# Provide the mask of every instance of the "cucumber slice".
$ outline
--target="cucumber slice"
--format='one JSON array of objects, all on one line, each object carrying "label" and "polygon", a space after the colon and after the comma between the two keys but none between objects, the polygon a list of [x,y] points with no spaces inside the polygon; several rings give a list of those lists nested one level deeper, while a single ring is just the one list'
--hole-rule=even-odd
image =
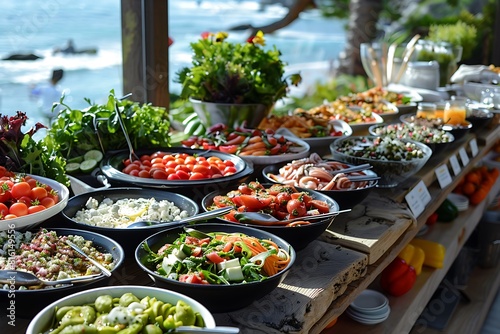
[{"label": "cucumber slice", "polygon": [[96,168],[98,163],[96,160],[92,159],[86,159],[88,160],[84,160],[80,165],[80,168],[82,172],[86,173],[90,173],[91,172]]},{"label": "cucumber slice", "polygon": [[90,150],[84,154],[84,160],[95,160],[96,162],[100,162],[103,158],[103,154],[101,151],[97,150]]},{"label": "cucumber slice", "polygon": [[80,163],[84,160],[84,156],[76,156],[78,157],[71,158],[66,161],[69,163]]},{"label": "cucumber slice", "polygon": [[67,163],[65,168],[67,173],[70,174],[75,174],[79,172],[80,172],[80,163],[74,162],[70,162],[72,163]]}]

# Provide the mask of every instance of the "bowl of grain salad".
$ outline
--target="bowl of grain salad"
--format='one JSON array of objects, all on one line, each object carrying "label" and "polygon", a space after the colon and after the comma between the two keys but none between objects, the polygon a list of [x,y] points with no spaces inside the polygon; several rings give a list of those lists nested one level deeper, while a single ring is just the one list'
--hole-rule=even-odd
[{"label": "bowl of grain salad", "polygon": [[[125,257],[123,247],[113,239],[94,232],[75,229],[61,228],[41,228],[22,232],[18,231],[0,231],[0,269],[11,271],[12,269],[29,272],[40,278],[51,281],[84,276],[88,276],[92,278],[78,283],[55,285],[39,285],[23,286],[15,278],[17,273],[12,271],[12,280],[0,285],[0,303],[3,310],[7,310],[15,295],[15,308],[17,316],[31,316],[39,311],[52,302],[66,295],[92,288],[110,285],[117,279],[116,274],[120,269]],[[70,241],[78,246],[89,256],[98,262],[111,272],[111,277],[104,276],[96,266],[72,249],[65,241]]]},{"label": "bowl of grain salad", "polygon": [[388,188],[395,187],[420,170],[426,163],[432,155],[432,151],[426,144],[411,140],[378,136],[356,136],[343,139],[339,139],[330,145],[330,149],[334,160],[342,161],[349,164],[359,165],[367,163],[373,166],[373,170],[380,178],[377,187]]}]

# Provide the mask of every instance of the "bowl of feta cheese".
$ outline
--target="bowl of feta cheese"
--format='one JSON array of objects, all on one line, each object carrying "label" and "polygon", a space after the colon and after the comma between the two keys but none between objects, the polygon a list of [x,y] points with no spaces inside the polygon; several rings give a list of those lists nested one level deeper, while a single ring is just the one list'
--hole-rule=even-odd
[{"label": "bowl of feta cheese", "polygon": [[[125,188],[111,188],[84,193],[70,198],[66,207],[61,213],[71,227],[94,231],[112,237],[123,246],[127,254],[132,254],[138,243],[148,236],[168,227],[179,225],[178,220],[196,215],[199,211],[199,205],[187,196],[173,192],[153,189],[135,188],[123,187]],[[131,223],[142,221],[149,223],[144,226],[128,228]]]}]

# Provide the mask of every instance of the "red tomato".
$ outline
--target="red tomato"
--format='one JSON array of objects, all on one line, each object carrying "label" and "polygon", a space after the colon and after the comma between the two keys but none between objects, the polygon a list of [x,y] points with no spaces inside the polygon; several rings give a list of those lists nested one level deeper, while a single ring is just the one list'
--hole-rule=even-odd
[{"label": "red tomato", "polygon": [[30,196],[31,194],[31,187],[28,182],[26,182],[22,181],[22,182],[15,183],[12,187],[11,192],[12,196],[16,199],[20,198],[22,196]]},{"label": "red tomato", "polygon": [[141,168],[136,164],[131,164],[127,166],[122,170],[122,171],[127,174],[128,174],[132,175],[131,174],[132,171],[137,170],[137,171]]},{"label": "red tomato", "polygon": [[135,169],[133,170],[128,174],[132,176],[138,177],[139,171],[138,169]]},{"label": "red tomato", "polygon": [[59,196],[57,192],[58,191],[52,190],[48,192],[48,196],[46,197],[52,198],[54,202],[54,203],[58,203],[59,201]]},{"label": "red tomato", "polygon": [[199,173],[195,173],[193,172],[190,176],[189,180],[197,180],[206,179],[206,178],[203,174]]},{"label": "red tomato", "polygon": [[29,211],[28,212],[28,207],[25,203],[17,202],[13,204],[12,204],[9,209],[9,213],[12,214],[16,215],[18,217],[28,215]]},{"label": "red tomato", "polygon": [[218,196],[214,196],[213,201],[214,203],[217,207],[221,207],[234,206],[234,204],[232,200],[228,196],[216,195]]},{"label": "red tomato", "polygon": [[183,170],[177,170],[175,174],[176,175],[180,178],[178,179],[184,180],[188,180],[190,176],[189,173]]},{"label": "red tomato", "polygon": [[22,196],[16,200],[18,201],[16,202],[20,202],[26,204],[28,207],[32,205],[32,198],[28,196]]},{"label": "red tomato", "polygon": [[220,263],[225,261],[224,258],[220,257],[216,252],[213,252],[206,254],[206,258],[210,261],[216,264]]},{"label": "red tomato", "polygon": [[236,168],[232,166],[228,166],[224,169],[223,174],[224,175],[233,174],[237,172]]},{"label": "red tomato", "polygon": [[240,185],[239,185],[238,189],[242,195],[243,194],[249,195],[253,193],[253,190],[247,185],[249,184],[244,183]]},{"label": "red tomato", "polygon": [[309,203],[312,207],[316,209],[321,213],[328,213],[330,210],[329,204],[325,202],[320,200],[311,200]]},{"label": "red tomato", "polygon": [[8,208],[4,203],[0,203],[0,219],[4,217],[9,213],[9,209]]},{"label": "red tomato", "polygon": [[37,186],[31,189],[31,198],[40,200],[41,199],[47,197],[48,194],[46,188]]},{"label": "red tomato", "polygon": [[37,180],[32,178],[29,178],[24,180],[29,183],[32,189],[36,187],[37,185]]},{"label": "red tomato", "polygon": [[9,214],[5,215],[4,219],[6,220],[11,219],[18,218],[16,215],[12,214]]},{"label": "red tomato", "polygon": [[301,217],[307,214],[307,209],[304,203],[297,199],[291,199],[287,204],[287,211],[291,216],[296,217]]},{"label": "red tomato", "polygon": [[193,173],[200,173],[204,175],[207,177],[211,175],[210,170],[208,166],[201,165],[197,164],[199,165],[195,165],[193,169]]},{"label": "red tomato", "polygon": [[259,197],[252,195],[248,195],[242,194],[240,197],[242,204],[248,208],[248,210],[252,211],[256,211],[261,210],[269,206],[272,201],[272,197]]},{"label": "red tomato", "polygon": [[138,174],[139,177],[144,178],[150,178],[150,172],[147,170],[140,170]]},{"label": "red tomato", "polygon": [[290,194],[286,192],[281,192],[276,195],[277,203],[278,201],[279,205],[286,206],[288,202],[291,198]]},{"label": "red tomato", "polygon": [[[0,188],[0,203],[5,203],[11,199],[12,197],[10,190],[6,190],[2,188]],[[8,189],[8,186],[5,187]]]},{"label": "red tomato", "polygon": [[28,209],[28,213],[31,214],[36,213],[42,211],[46,209],[46,207],[40,204],[41,205],[34,205],[29,207]]},{"label": "red tomato", "polygon": [[168,177],[168,175],[166,171],[157,169],[158,170],[154,170],[154,172],[152,174],[152,178],[155,179],[167,179]]},{"label": "red tomato", "polygon": [[169,174],[167,178],[168,180],[172,180],[176,181],[181,179],[180,178],[177,174],[173,173],[175,174]]},{"label": "red tomato", "polygon": [[54,197],[50,196],[48,196],[40,200],[40,204],[44,206],[45,208],[49,208],[55,205],[58,201],[56,201]]}]

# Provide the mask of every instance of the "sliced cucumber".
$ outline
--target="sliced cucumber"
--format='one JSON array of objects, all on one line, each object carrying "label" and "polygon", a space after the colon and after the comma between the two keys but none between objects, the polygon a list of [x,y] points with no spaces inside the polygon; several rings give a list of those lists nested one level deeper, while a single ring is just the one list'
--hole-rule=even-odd
[{"label": "sliced cucumber", "polygon": [[79,172],[80,172],[80,163],[76,162],[70,162],[72,163],[67,163],[65,168],[67,173],[70,174],[75,174]]},{"label": "sliced cucumber", "polygon": [[96,160],[92,159],[86,159],[88,160],[84,160],[80,165],[80,170],[84,173],[89,173],[93,171],[97,166],[98,162]]},{"label": "sliced cucumber", "polygon": [[103,154],[101,151],[97,150],[90,150],[84,154],[84,160],[95,160],[96,162],[100,162],[103,158]]},{"label": "sliced cucumber", "polygon": [[84,160],[84,156],[76,156],[78,157],[71,158],[66,161],[69,163],[80,163]]}]

